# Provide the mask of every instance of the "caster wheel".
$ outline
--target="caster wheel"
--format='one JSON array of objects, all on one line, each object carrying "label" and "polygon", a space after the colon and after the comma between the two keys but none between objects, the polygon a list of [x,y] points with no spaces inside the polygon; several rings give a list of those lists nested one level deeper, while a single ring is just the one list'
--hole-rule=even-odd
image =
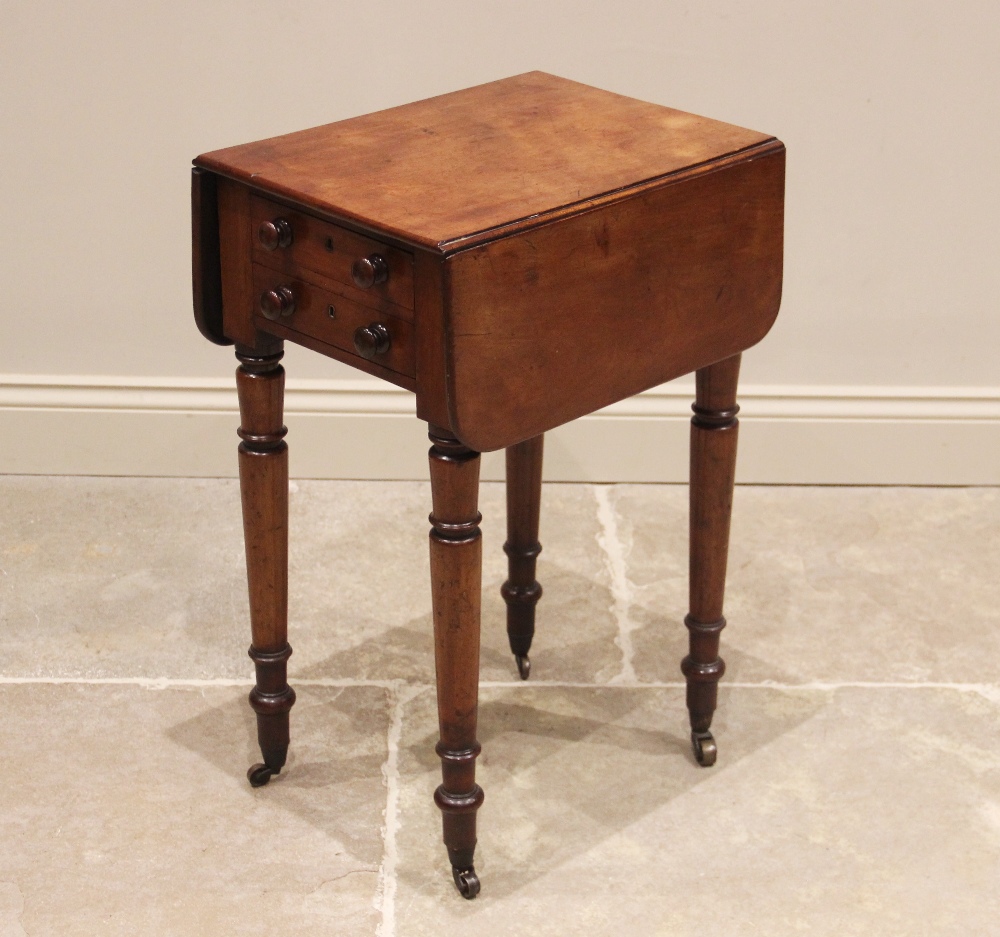
[{"label": "caster wheel", "polygon": [[248,780],[252,787],[256,788],[266,785],[271,778],[273,773],[272,769],[265,764],[255,764],[248,769],[247,774]]},{"label": "caster wheel", "polygon": [[711,733],[707,732],[692,732],[692,746],[694,755],[699,765],[706,767],[714,765],[717,758],[717,748],[715,740]]},{"label": "caster wheel", "polygon": [[453,868],[453,876],[456,886],[463,898],[470,900],[474,899],[479,893],[480,889],[480,882],[474,868],[475,867],[471,867],[464,869]]},{"label": "caster wheel", "polygon": [[531,666],[530,661],[527,655],[515,655],[515,659],[520,677],[522,680],[526,680],[530,677]]}]

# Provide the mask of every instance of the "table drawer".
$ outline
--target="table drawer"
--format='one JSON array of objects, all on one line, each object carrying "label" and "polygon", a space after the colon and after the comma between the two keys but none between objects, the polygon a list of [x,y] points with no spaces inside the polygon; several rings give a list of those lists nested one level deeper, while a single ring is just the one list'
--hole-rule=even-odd
[{"label": "table drawer", "polygon": [[293,276],[302,271],[313,271],[371,297],[371,306],[387,301],[409,310],[413,309],[413,260],[411,254],[336,225],[257,196],[250,198],[251,234],[254,261]]},{"label": "table drawer", "polygon": [[[359,361],[363,358],[389,369],[411,377],[415,376],[415,350],[412,322],[361,304],[340,292],[320,287],[307,281],[255,263],[253,267],[254,315],[263,330],[267,332],[267,322],[271,321],[346,352]],[[382,326],[362,337],[369,340],[371,355],[360,355],[355,342],[358,329],[371,329],[376,325]],[[281,305],[289,306],[290,310],[279,309]],[[388,347],[372,347],[382,343]]]}]

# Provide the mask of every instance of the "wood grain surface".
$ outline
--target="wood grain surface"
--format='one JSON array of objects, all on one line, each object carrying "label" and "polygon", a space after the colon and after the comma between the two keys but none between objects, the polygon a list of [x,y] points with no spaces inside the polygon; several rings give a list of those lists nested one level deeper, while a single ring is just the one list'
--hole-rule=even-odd
[{"label": "wood grain surface", "polygon": [[541,72],[534,72],[299,132],[203,154],[195,164],[316,210],[389,233],[411,243],[447,250],[495,237],[498,229],[520,230],[538,225],[568,207],[618,196],[621,191],[767,142],[769,135],[612,93]]},{"label": "wood grain surface", "polygon": [[[255,197],[250,202],[252,240],[255,262],[309,278],[307,271],[338,282],[350,293],[357,292],[356,301],[370,305],[388,302],[412,311],[413,305],[413,257],[409,253],[271,201]],[[352,263],[374,253],[382,257],[388,266],[389,274],[387,281],[365,290],[356,286],[351,274]],[[293,233],[292,243],[287,247],[269,251],[262,246],[256,234],[261,222],[281,218],[287,221]]]},{"label": "wood grain surface", "polygon": [[[391,334],[391,343],[388,351],[377,356],[371,363],[413,378],[415,372],[413,327],[410,321],[385,311],[357,303],[353,294],[347,296],[342,288],[319,286],[304,279],[286,277],[284,273],[254,263],[253,278],[255,296],[281,285],[289,286],[295,298],[295,310],[291,315],[280,320],[280,324],[296,333],[292,340],[301,335],[311,337],[327,345],[337,347],[350,357],[339,359],[356,366],[365,361],[356,354],[354,342],[355,330],[376,322],[384,323]],[[255,312],[254,323],[262,331],[271,331],[273,324]],[[405,310],[384,304],[393,310]]]},{"label": "wood grain surface", "polygon": [[745,350],[766,335],[778,312],[782,283],[784,148],[776,141],[762,154],[723,161],[712,171],[666,184],[613,204],[572,216],[515,237],[503,238],[447,258],[446,344],[450,425],[459,440],[478,452],[507,447],[641,391]]}]

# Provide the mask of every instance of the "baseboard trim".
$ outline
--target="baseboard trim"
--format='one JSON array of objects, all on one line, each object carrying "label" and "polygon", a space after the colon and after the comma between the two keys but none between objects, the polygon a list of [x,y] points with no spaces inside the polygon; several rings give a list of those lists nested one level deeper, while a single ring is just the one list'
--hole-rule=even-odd
[{"label": "baseboard trim", "polygon": [[[740,395],[742,425],[739,482],[825,484],[1000,484],[1000,387],[880,387],[797,385],[743,385]],[[235,474],[236,397],[231,380],[84,376],[0,375],[0,473],[195,476],[229,477]],[[425,479],[425,427],[414,418],[414,396],[408,392],[370,379],[289,381],[285,400],[294,475],[298,477]],[[562,481],[681,482],[687,479],[687,426],[694,386],[677,383],[657,387],[548,434],[545,478]],[[502,478],[500,453],[484,457],[484,478]]]}]

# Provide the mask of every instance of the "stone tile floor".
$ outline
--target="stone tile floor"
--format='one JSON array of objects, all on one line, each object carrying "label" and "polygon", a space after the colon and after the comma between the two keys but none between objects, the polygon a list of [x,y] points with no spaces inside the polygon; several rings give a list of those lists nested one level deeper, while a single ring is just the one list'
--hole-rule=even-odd
[{"label": "stone tile floor", "polygon": [[697,768],[689,752],[679,662],[685,648],[686,488],[675,486],[547,485],[543,499],[541,600],[531,682],[518,682],[503,632],[503,490],[483,485],[485,567],[479,776],[488,796],[480,814],[481,897],[465,903],[452,888],[432,794],[438,776],[426,540],[429,491],[424,483],[304,482],[292,483],[291,672],[298,694],[289,767],[267,787],[251,791],[243,774],[255,755],[253,718],[244,699],[251,677],[238,489],[232,480],[0,477],[0,700],[7,770],[0,786],[0,936],[21,935],[436,935],[995,935],[1000,934],[1000,490],[740,487],[736,495],[724,651],[728,664],[715,725],[721,755],[714,769]]}]

